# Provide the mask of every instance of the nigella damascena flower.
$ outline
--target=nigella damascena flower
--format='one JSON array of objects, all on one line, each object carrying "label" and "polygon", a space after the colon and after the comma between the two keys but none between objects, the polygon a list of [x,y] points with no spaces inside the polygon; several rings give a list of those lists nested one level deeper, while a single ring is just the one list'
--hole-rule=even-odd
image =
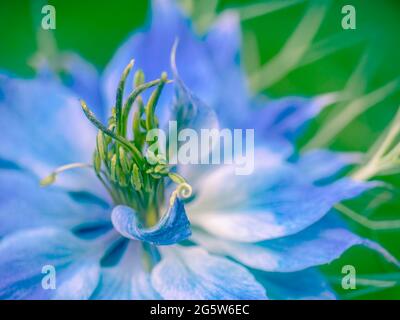
[{"label": "nigella damascena flower", "polygon": [[[336,177],[339,171],[354,160],[354,156],[318,150],[293,158],[293,141],[307,122],[330,102],[330,95],[312,99],[296,97],[267,101],[249,96],[240,62],[240,29],[235,13],[224,13],[206,35],[199,37],[192,32],[190,23],[170,1],[154,0],[150,27],[129,38],[117,52],[101,77],[87,64],[76,56],[69,56],[61,62],[70,79],[66,87],[53,79],[20,80],[5,76],[0,77],[0,100],[2,139],[0,146],[0,297],[15,299],[141,299],[252,299],[281,298],[335,298],[334,294],[314,267],[331,262],[353,245],[365,245],[377,250],[393,262],[397,263],[383,248],[348,231],[333,215],[332,208],[337,203],[357,196],[376,184]],[[180,128],[255,128],[255,159],[253,175],[237,175],[231,165],[170,165],[159,157],[151,164],[145,154],[147,130],[164,126],[169,119],[177,120]],[[44,287],[42,271],[50,266],[57,272],[54,287]],[[177,38],[180,43],[174,50],[170,61],[172,47]],[[133,56],[136,62],[125,66]]]}]

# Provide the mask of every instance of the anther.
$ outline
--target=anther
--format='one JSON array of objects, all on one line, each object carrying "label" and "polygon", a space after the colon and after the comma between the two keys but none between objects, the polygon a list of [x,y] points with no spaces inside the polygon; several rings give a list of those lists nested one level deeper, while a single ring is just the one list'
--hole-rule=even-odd
[{"label": "anther", "polygon": [[78,168],[93,168],[93,165],[85,163],[73,163],[65,165],[59,167],[50,174],[44,178],[40,181],[40,185],[43,187],[53,184],[56,181],[57,175],[65,171]]}]

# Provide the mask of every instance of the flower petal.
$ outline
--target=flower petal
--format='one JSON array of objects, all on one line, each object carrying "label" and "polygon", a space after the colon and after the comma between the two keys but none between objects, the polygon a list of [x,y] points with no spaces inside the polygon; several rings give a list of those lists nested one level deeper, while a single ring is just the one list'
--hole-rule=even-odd
[{"label": "flower petal", "polygon": [[173,204],[154,227],[146,228],[143,227],[140,222],[135,211],[129,207],[121,205],[114,208],[112,212],[112,222],[115,228],[120,234],[129,239],[145,241],[157,245],[170,245],[187,239],[191,234],[190,223],[187,217],[183,203],[176,197]]},{"label": "flower petal", "polygon": [[109,221],[109,207],[107,203],[88,194],[80,194],[66,191],[56,188],[42,188],[39,184],[39,179],[24,171],[18,170],[8,170],[0,169],[0,237],[10,233],[23,229],[47,226],[70,228],[77,226],[84,222],[87,223],[97,223]]},{"label": "flower petal", "polygon": [[[70,93],[67,89],[53,82],[44,81],[39,79],[31,80],[19,80],[0,76],[0,125],[2,129],[2,142],[0,146],[0,157],[14,162],[19,165],[32,171],[38,176],[45,177],[57,167],[71,162],[87,162],[91,163],[92,155],[95,145],[96,132],[82,112],[77,98]],[[79,175],[69,172],[61,175],[59,181],[65,186],[81,189],[95,190],[101,193],[100,185],[94,175],[86,174],[83,170],[79,170]]]},{"label": "flower petal", "polygon": [[265,290],[254,278],[248,270],[241,266],[224,258],[211,255],[201,248],[195,247],[166,247],[161,249],[162,259],[155,267],[152,272],[151,278],[153,286],[161,295],[165,299],[266,299]]},{"label": "flower petal", "polygon": [[272,272],[291,272],[303,270],[313,266],[317,266],[329,263],[338,258],[347,250],[351,247],[357,245],[364,245],[374,250],[379,252],[391,262],[398,265],[397,261],[381,247],[374,247],[375,244],[371,245],[370,241],[362,238],[345,229],[339,221],[335,217],[327,216],[316,224],[294,235],[252,244],[230,241],[214,238],[203,233],[198,232],[193,235],[192,239],[205,247],[209,250],[216,253],[228,255],[242,263],[252,268]]},{"label": "flower petal", "polygon": [[328,263],[339,257],[345,251],[352,246],[357,244],[361,244],[362,240],[357,236],[343,228],[336,228],[329,223],[330,219],[324,219],[305,230],[294,235],[252,244],[224,240],[211,237],[203,233],[198,233],[193,235],[193,240],[205,246],[208,250],[233,257],[240,262],[252,268],[273,272],[290,272],[302,270],[310,267]]},{"label": "flower petal", "polygon": [[249,106],[250,102],[246,76],[241,64],[241,33],[239,17],[236,12],[227,10],[220,14],[218,18],[205,37],[205,42],[210,54],[213,63],[214,71],[218,77],[215,88],[210,88],[216,92],[212,101],[205,101],[210,105],[217,110],[219,119],[224,126],[236,128],[241,128],[243,125],[243,115],[249,112]]},{"label": "flower petal", "polygon": [[[190,68],[182,68],[181,76],[190,89],[207,102],[207,98],[212,93],[208,90],[214,82],[213,69],[208,57],[204,43],[195,37],[191,29],[190,20],[183,15],[174,1],[164,0],[152,0],[151,24],[141,32],[133,34],[118,50],[105,70],[103,80],[103,90],[108,107],[114,105],[116,87],[121,74],[127,63],[134,58],[136,66],[144,71],[147,79],[157,79],[163,71],[171,73],[170,62],[170,56],[174,41],[178,38],[181,45],[177,53],[177,59],[178,65],[186,66],[190,64]],[[166,86],[159,100],[157,110],[160,123],[165,123],[168,113],[168,106],[172,100],[173,94],[172,86]],[[132,83],[130,76],[126,83]],[[148,97],[145,92],[144,97]]]},{"label": "flower petal", "polygon": [[314,98],[292,97],[287,97],[275,100],[263,102],[257,101],[256,103],[258,107],[249,113],[248,121],[255,130],[257,136],[261,136],[267,141],[275,139],[276,140],[291,141],[295,140],[305,127],[308,121],[317,115],[325,107],[334,101],[334,96],[329,94]]},{"label": "flower petal", "polygon": [[[98,252],[94,246],[73,236],[70,232],[58,229],[43,228],[16,233],[4,238],[0,243],[0,299],[88,299],[97,285],[100,269],[98,262]],[[42,272],[44,266],[51,266],[55,268],[55,289],[43,289],[42,282],[47,274]]]},{"label": "flower petal", "polygon": [[[116,86],[119,78],[126,64],[133,58],[137,67],[143,70],[148,79],[159,78],[161,71],[172,72],[169,58],[175,40],[179,40],[179,47],[176,59],[182,80],[190,91],[203,100],[205,104],[220,112],[219,116],[228,118],[227,114],[239,118],[242,110],[247,107],[247,91],[244,74],[240,64],[240,23],[237,15],[232,12],[226,12],[222,14],[204,37],[197,36],[191,25],[191,21],[183,14],[174,1],[168,0],[152,0],[151,25],[142,31],[132,35],[117,52],[106,69],[103,79],[103,89],[107,103],[111,107],[114,103]],[[159,122],[164,124],[169,117],[169,105],[174,97],[172,86],[166,86],[160,98],[157,109]],[[228,108],[233,112],[227,113]],[[129,77],[128,83],[132,82]]]},{"label": "flower petal", "polygon": [[147,299],[158,299],[160,298],[156,291],[152,287],[150,279],[150,274],[145,271],[141,261],[142,261],[142,245],[136,241],[130,241],[122,260],[115,266],[101,269],[101,277],[97,288],[91,298],[97,300],[124,300]]},{"label": "flower petal", "polygon": [[177,121],[178,128],[177,129],[178,133],[184,128],[189,128],[195,130],[200,134],[200,129],[218,129],[219,125],[217,116],[214,110],[197,97],[186,85],[181,78],[176,65],[175,56],[176,58],[177,42],[171,54],[171,66],[175,83],[175,94],[173,115],[171,120]]},{"label": "flower petal", "polygon": [[335,294],[324,277],[315,269],[311,268],[303,271],[290,273],[282,273],[276,272],[272,273],[260,272],[254,272],[256,279],[267,289],[271,299],[298,300],[296,299],[309,300],[331,300],[336,299]]},{"label": "flower petal", "polygon": [[294,166],[271,161],[260,153],[256,152],[254,173],[246,176],[236,176],[234,167],[228,166],[221,167],[202,179],[196,187],[196,199],[188,207],[191,223],[200,226],[210,233],[229,240],[248,242],[255,242],[284,236],[296,233],[311,225],[323,217],[338,202],[355,197],[377,184],[360,182],[345,178],[341,179],[332,184],[321,186],[316,185]]},{"label": "flower petal", "polygon": [[308,152],[303,155],[298,159],[297,164],[299,166],[299,170],[311,178],[315,181],[321,180],[322,179],[333,178],[339,174],[345,167],[350,165],[355,164],[361,161],[361,153],[344,153],[334,152],[326,150],[321,149],[319,150],[313,150]]},{"label": "flower petal", "polygon": [[63,74],[63,84],[73,91],[79,99],[84,99],[95,113],[99,119],[104,120],[106,119],[106,110],[104,109],[100,92],[100,77],[98,72],[95,67],[76,54],[72,53],[62,54],[60,61]]}]

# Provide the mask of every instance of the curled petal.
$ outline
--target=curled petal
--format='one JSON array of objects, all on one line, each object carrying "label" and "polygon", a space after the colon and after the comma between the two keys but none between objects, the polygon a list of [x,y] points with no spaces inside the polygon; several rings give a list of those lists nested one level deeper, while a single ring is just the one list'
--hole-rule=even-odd
[{"label": "curled petal", "polygon": [[157,245],[170,245],[187,239],[191,234],[190,223],[187,217],[183,203],[177,197],[168,210],[155,226],[148,228],[144,228],[141,224],[135,211],[129,207],[121,205],[114,208],[112,212],[112,222],[115,228],[120,234],[129,239],[145,241]]}]

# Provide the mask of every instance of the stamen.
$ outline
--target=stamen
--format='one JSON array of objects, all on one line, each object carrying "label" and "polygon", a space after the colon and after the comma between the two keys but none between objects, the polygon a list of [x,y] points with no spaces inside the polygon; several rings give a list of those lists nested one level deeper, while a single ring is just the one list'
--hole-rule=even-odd
[{"label": "stamen", "polygon": [[135,87],[137,87],[145,83],[145,78],[144,74],[142,70],[137,70],[134,76],[134,83]]},{"label": "stamen", "polygon": [[[129,95],[123,109],[123,116],[122,123],[126,125],[131,108],[134,102],[139,96],[141,93],[150,88],[160,84],[162,80],[158,79],[140,85],[136,87],[134,91]],[[123,125],[123,134],[127,133],[126,132],[126,126]]]},{"label": "stamen", "polygon": [[157,103],[160,96],[162,90],[167,80],[167,75],[164,71],[161,76],[161,80],[157,88],[152,94],[145,109],[146,117],[146,129],[149,130],[153,129],[156,125],[155,114],[155,107]]},{"label": "stamen", "polygon": [[116,113],[117,129],[117,133],[121,135],[122,126],[121,128],[122,120],[122,109],[123,97],[126,79],[129,74],[131,69],[132,69],[134,62],[134,60],[131,60],[130,62],[124,70],[122,75],[117,89],[116,100]]},{"label": "stamen", "polygon": [[83,100],[80,100],[82,108],[85,114],[90,121],[101,131],[122,144],[126,147],[132,152],[135,159],[138,164],[143,164],[144,159],[142,155],[135,145],[134,145],[125,138],[116,134],[110,130],[105,127],[95,116],[93,112],[91,111]]},{"label": "stamen", "polygon": [[65,171],[78,168],[93,168],[93,165],[85,163],[73,163],[65,165],[59,167],[46,177],[44,178],[40,181],[40,186],[45,187],[52,184],[56,181],[57,175]]},{"label": "stamen", "polygon": [[135,187],[136,191],[140,191],[142,189],[143,185],[143,179],[139,171],[139,169],[136,164],[134,164],[133,169],[133,173],[131,176],[131,182],[134,187]]},{"label": "stamen", "polygon": [[99,153],[101,160],[105,160],[107,156],[106,152],[107,146],[106,141],[105,141],[103,132],[99,130],[97,136],[96,143],[97,149]]},{"label": "stamen", "polygon": [[[114,204],[121,204],[129,206],[135,210],[142,221],[147,227],[156,224],[160,216],[159,211],[165,199],[165,183],[168,178],[178,184],[170,199],[172,205],[176,197],[185,198],[191,197],[192,188],[182,177],[175,173],[170,173],[167,157],[158,150],[149,155],[145,138],[149,130],[159,127],[158,120],[155,114],[156,107],[164,85],[170,82],[167,78],[167,74],[163,72],[160,78],[146,83],[144,73],[140,70],[134,74],[134,88],[124,101],[125,83],[133,66],[133,59],[124,70],[119,83],[116,95],[116,101],[106,125],[99,121],[84,101],[80,100],[83,112],[91,123],[97,127],[96,148],[93,154],[93,164],[71,164],[59,168],[40,182],[42,186],[53,184],[59,172],[77,167],[92,167],[99,179],[112,197]],[[131,110],[135,102],[137,107],[132,122],[133,140],[127,136],[128,121]],[[156,86],[145,106],[141,95],[144,91]]]}]

